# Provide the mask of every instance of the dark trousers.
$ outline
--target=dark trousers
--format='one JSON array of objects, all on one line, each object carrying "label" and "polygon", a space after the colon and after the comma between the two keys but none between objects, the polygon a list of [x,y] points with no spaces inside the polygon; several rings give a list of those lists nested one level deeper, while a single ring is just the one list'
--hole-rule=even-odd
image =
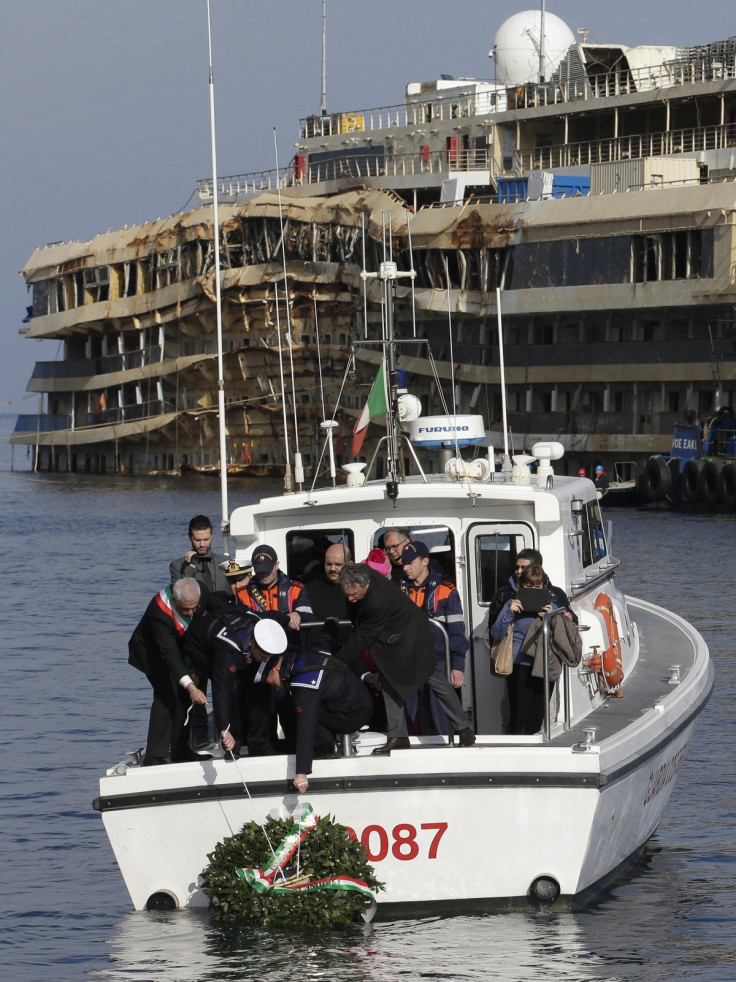
[{"label": "dark trousers", "polygon": [[511,674],[507,677],[509,706],[509,722],[507,733],[514,735],[531,735],[540,731],[544,725],[545,713],[544,679],[532,676],[532,665],[515,664]]},{"label": "dark trousers", "polygon": [[334,739],[337,734],[349,734],[358,730],[370,720],[373,712],[373,698],[367,687],[361,684],[360,688],[356,688],[356,698],[360,700],[360,705],[355,707],[354,711],[350,713],[345,713],[323,703],[320,708],[318,724],[315,737],[315,747],[319,748],[321,744],[334,744]]},{"label": "dark trousers", "polygon": [[185,725],[186,714],[191,702],[190,698],[185,689],[172,681],[169,673],[162,664],[159,669],[157,665],[147,676],[153,690],[153,701],[151,706],[146,747],[146,756],[150,758],[163,758],[170,757],[172,761],[186,759],[189,727]]},{"label": "dark trousers", "polygon": [[[470,725],[463,710],[458,696],[443,671],[436,669],[426,683],[436,697],[456,731],[464,729]],[[389,737],[406,737],[408,733],[408,727],[404,706],[406,701],[387,683],[382,675],[381,682],[386,710]]]}]

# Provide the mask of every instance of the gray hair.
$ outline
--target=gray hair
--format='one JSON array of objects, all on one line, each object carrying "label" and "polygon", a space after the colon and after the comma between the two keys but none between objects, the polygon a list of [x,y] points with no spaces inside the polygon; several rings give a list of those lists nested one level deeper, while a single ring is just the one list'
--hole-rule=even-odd
[{"label": "gray hair", "polygon": [[175,601],[180,602],[185,594],[192,598],[200,599],[201,593],[200,585],[194,578],[181,578],[173,584],[172,591],[172,596]]},{"label": "gray hair", "polygon": [[348,563],[341,570],[338,578],[338,582],[341,587],[345,586],[350,587],[354,586],[367,587],[371,581],[370,568],[363,564]]}]

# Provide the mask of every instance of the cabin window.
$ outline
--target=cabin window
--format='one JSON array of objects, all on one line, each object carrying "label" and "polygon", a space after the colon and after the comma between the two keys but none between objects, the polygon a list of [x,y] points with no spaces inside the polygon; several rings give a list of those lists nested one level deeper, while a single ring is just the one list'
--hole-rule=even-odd
[{"label": "cabin window", "polygon": [[324,572],[324,556],[330,546],[336,544],[346,544],[351,554],[355,560],[355,547],[353,530],[348,528],[324,528],[322,529],[311,529],[306,533],[300,530],[288,532],[286,536],[286,563],[281,562],[279,566],[283,569],[285,565],[289,577],[307,584],[310,580],[319,578]]},{"label": "cabin window", "polygon": [[606,557],[608,553],[599,501],[588,501],[582,516],[582,555],[584,568],[595,564]]},{"label": "cabin window", "polygon": [[513,571],[514,563],[517,553],[530,545],[521,531],[517,533],[498,533],[478,535],[475,540],[475,554],[476,580],[478,587],[478,604],[488,606],[498,589],[508,584]]}]

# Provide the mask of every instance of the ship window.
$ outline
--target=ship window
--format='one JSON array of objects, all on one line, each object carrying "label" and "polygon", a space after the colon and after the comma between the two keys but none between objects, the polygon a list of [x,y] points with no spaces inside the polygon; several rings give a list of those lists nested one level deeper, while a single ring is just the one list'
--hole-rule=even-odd
[{"label": "ship window", "polygon": [[109,297],[109,269],[105,266],[85,269],[83,274],[84,282],[84,291],[85,303],[93,303],[102,301],[106,301]]},{"label": "ship window", "polygon": [[32,296],[33,300],[32,313],[32,317],[40,317],[52,312],[49,308],[49,303],[51,294],[50,287],[50,281],[44,280],[33,284]]},{"label": "ship window", "polygon": [[310,528],[307,532],[301,530],[286,532],[286,570],[289,577],[308,584],[309,580],[321,577],[324,572],[324,558],[326,550],[332,545],[346,543],[351,555],[355,558],[354,532],[349,528],[330,528],[314,529]]}]

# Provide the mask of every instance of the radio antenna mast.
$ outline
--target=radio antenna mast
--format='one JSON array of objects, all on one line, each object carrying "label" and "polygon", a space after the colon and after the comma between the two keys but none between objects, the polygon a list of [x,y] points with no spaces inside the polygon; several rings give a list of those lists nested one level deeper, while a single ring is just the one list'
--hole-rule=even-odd
[{"label": "radio antenna mast", "polygon": [[229,520],[227,486],[227,464],[223,348],[220,249],[220,237],[218,203],[217,170],[215,126],[214,81],[213,73],[210,2],[207,0],[208,49],[209,59],[209,92],[212,166],[213,182],[213,219],[215,270],[217,342],[218,388],[219,446],[221,497],[221,524],[223,535],[229,535]]},{"label": "radio antenna mast", "polygon": [[326,73],[326,0],[322,0],[322,81],[320,114],[323,119],[327,113]]}]

